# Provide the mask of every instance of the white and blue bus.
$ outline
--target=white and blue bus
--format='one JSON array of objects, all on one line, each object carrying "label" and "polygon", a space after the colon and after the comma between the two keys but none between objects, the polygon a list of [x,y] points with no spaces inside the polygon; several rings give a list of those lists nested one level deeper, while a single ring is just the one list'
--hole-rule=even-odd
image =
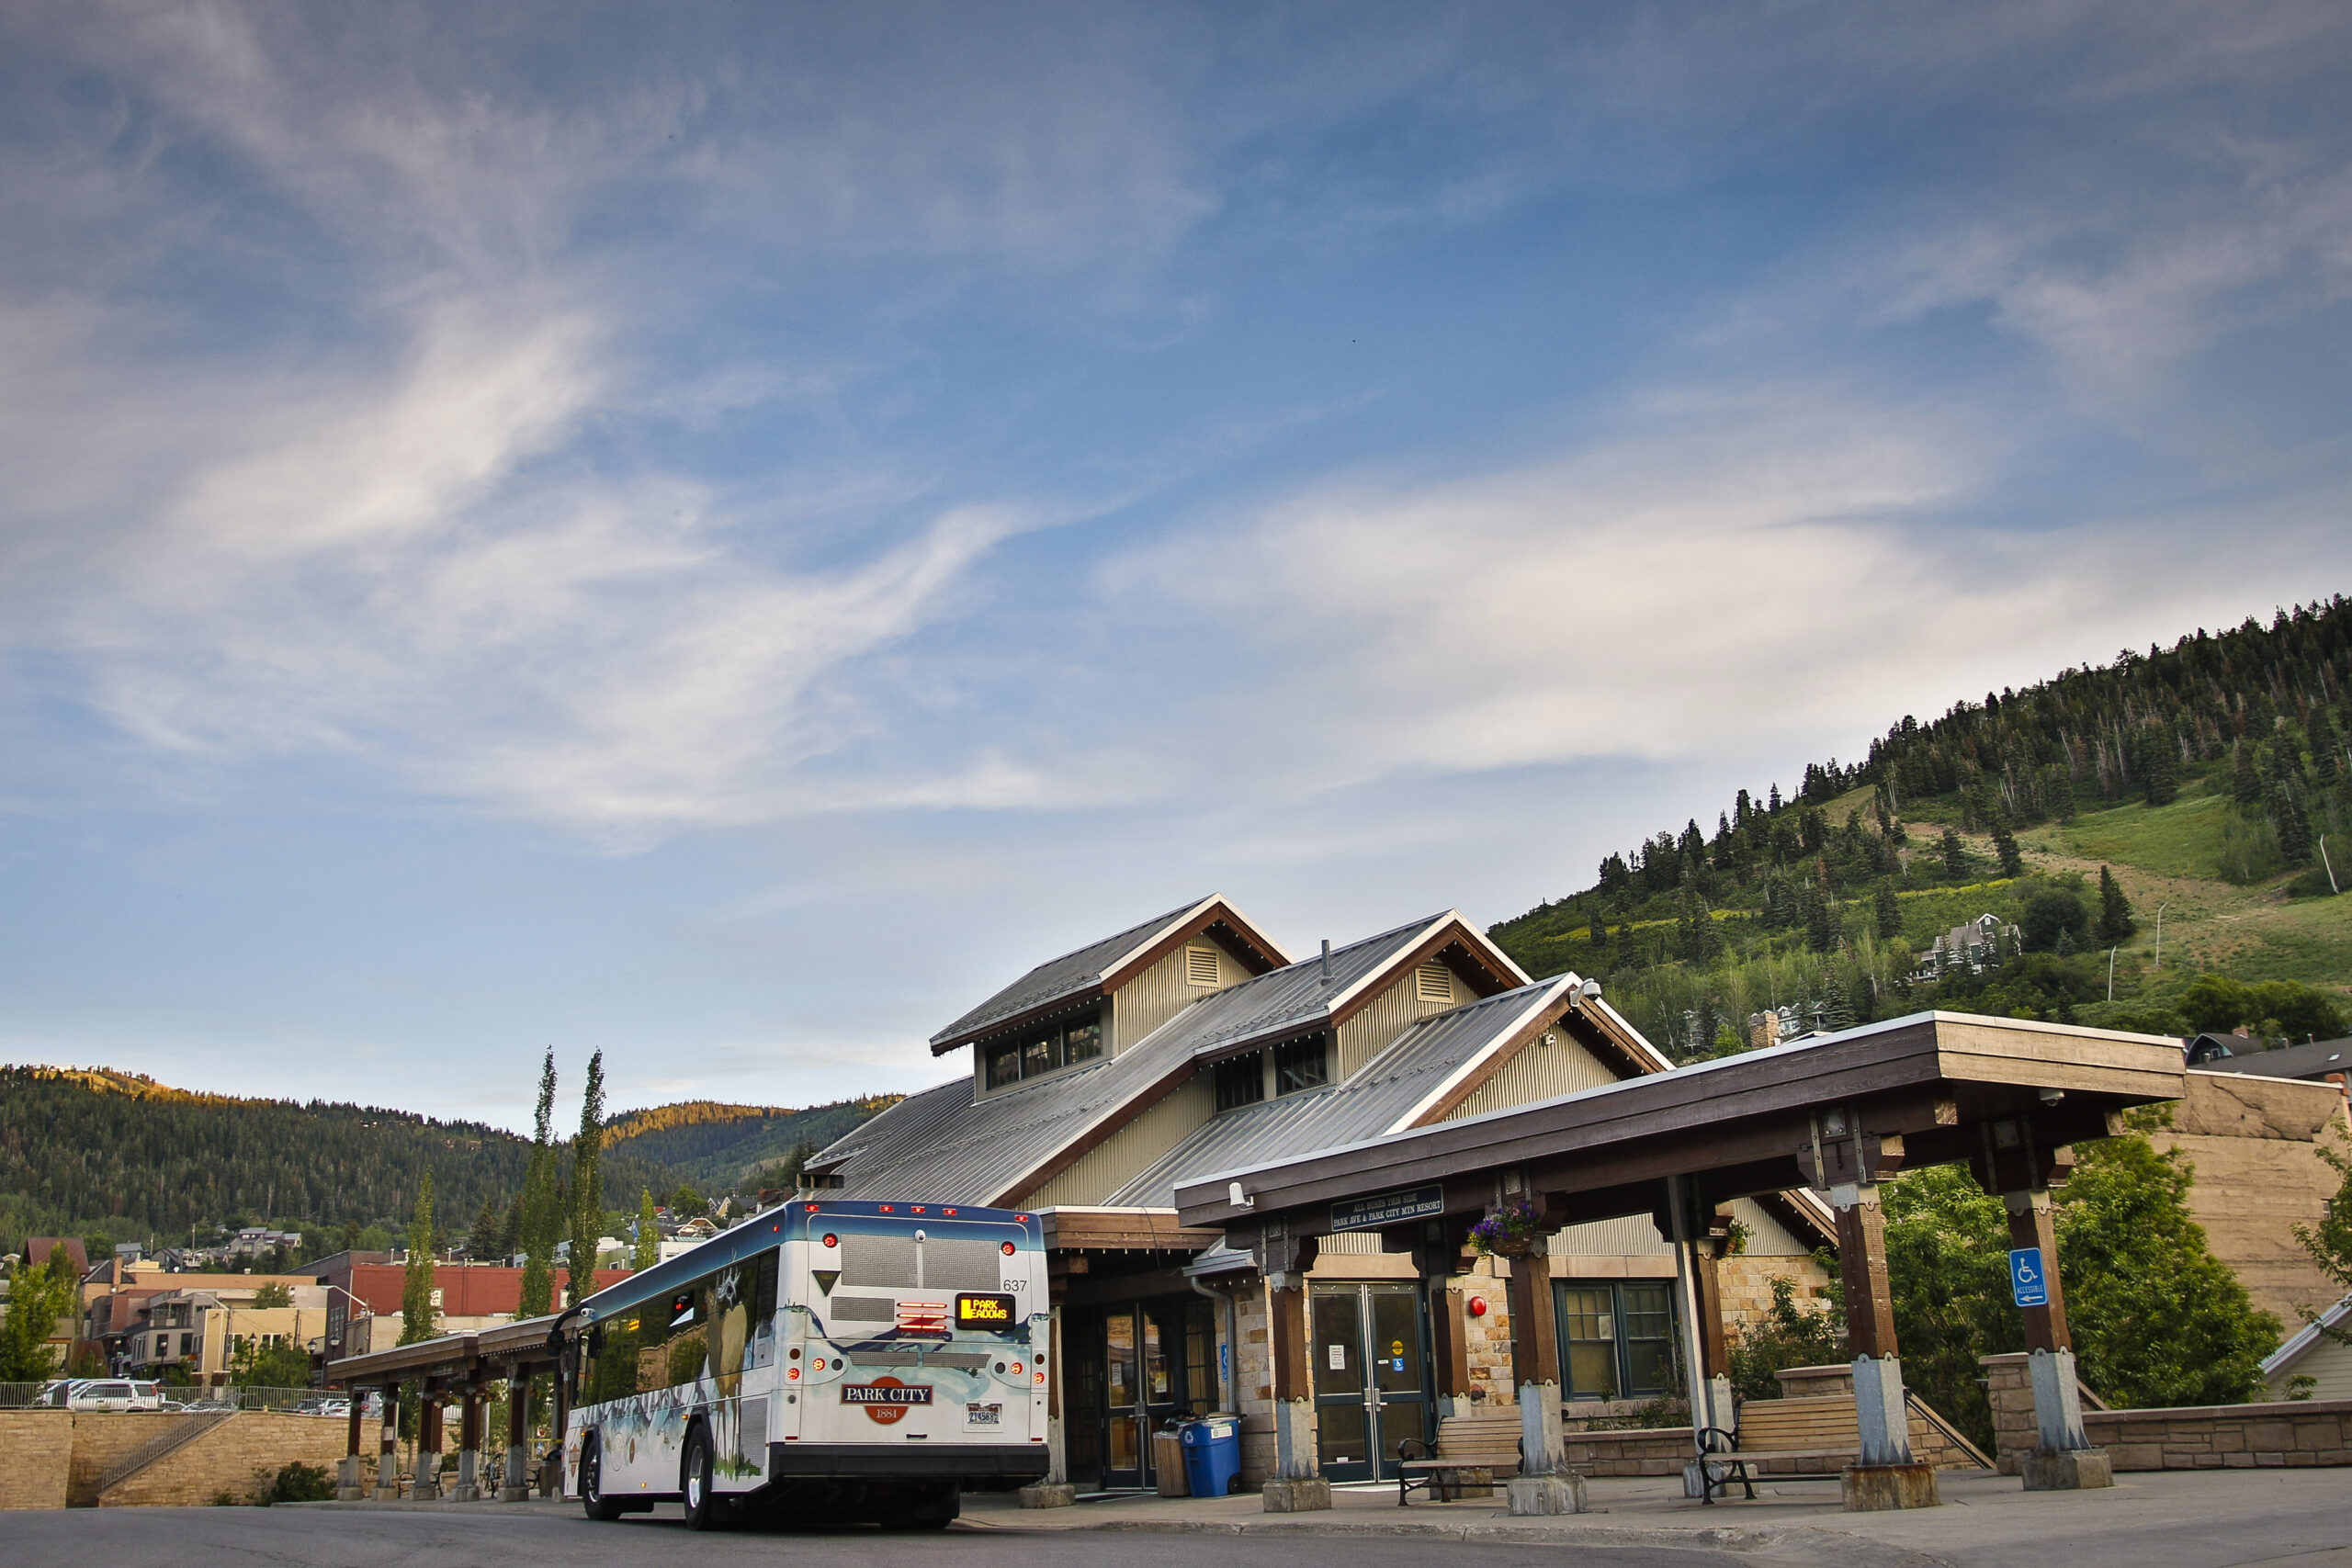
[{"label": "white and blue bus", "polygon": [[676,1498],[695,1529],[742,1507],[938,1528],[956,1517],[961,1490],[1014,1485],[1046,1473],[1048,1315],[1043,1228],[1035,1215],[974,1206],[838,1201],[813,1194],[765,1211],[695,1248],[594,1294],[562,1319],[571,1395],[562,1474],[592,1519],[610,1519]]}]

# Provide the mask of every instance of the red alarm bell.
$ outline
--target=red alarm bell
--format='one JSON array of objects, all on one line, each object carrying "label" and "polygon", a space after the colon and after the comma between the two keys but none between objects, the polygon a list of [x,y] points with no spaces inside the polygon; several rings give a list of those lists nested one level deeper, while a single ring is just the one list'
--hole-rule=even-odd
[{"label": "red alarm bell", "polygon": [[1487,1304],[1482,1297],[1472,1296],[1467,1299],[1466,1311],[1472,1318],[1483,1317],[1487,1312]]}]

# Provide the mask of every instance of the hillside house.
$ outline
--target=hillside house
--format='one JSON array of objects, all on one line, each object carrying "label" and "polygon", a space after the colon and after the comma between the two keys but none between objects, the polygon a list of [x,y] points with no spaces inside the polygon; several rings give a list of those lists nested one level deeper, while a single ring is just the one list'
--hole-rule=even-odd
[{"label": "hillside house", "polygon": [[1938,936],[1911,976],[1914,981],[1929,982],[1955,973],[1982,974],[1987,967],[1996,967],[2018,948],[2019,928],[1988,912]]},{"label": "hillside house", "polygon": [[[1449,910],[1296,961],[1223,897],[1209,897],[1040,964],[933,1036],[934,1055],[968,1055],[964,1073],[886,1111],[808,1162],[805,1195],[987,1204],[1036,1212],[1045,1223],[1057,1314],[1056,1442],[1069,1477],[1083,1485],[1137,1486],[1154,1482],[1148,1435],[1176,1412],[1224,1409],[1244,1416],[1244,1483],[1254,1487],[1269,1470],[1272,1440],[1265,1289],[1249,1255],[1224,1248],[1222,1233],[1184,1230],[1173,1213],[1177,1182],[1284,1155],[1311,1152],[1668,1069],[1669,1063],[1574,974],[1535,983],[1461,914]],[[1513,1399],[1498,1264],[1425,1285],[1412,1261],[1370,1234],[1330,1237],[1308,1279],[1319,1450],[1324,1472],[1338,1481],[1393,1475],[1398,1438],[1428,1435],[1443,1401],[1508,1407]],[[1652,1224],[1638,1219],[1572,1227],[1552,1238],[1550,1261],[1574,1420],[1676,1393],[1671,1359],[1673,1257]],[[1765,1309],[1774,1276],[1819,1286],[1811,1251],[1828,1239],[1828,1215],[1808,1193],[1734,1205],[1746,1252],[1726,1261],[1725,1303],[1735,1321]]]}]

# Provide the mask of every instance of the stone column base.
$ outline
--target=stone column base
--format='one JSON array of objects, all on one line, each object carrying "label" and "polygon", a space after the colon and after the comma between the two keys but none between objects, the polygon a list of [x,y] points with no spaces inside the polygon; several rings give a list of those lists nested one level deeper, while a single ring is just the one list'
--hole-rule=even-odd
[{"label": "stone column base", "polygon": [[1077,1494],[1074,1484],[1041,1483],[1020,1488],[1017,1494],[1020,1505],[1023,1508],[1046,1508],[1075,1506]]},{"label": "stone column base", "polygon": [[461,1481],[450,1489],[447,1495],[449,1500],[458,1502],[479,1501],[481,1497],[480,1488],[475,1484]]},{"label": "stone column base", "polygon": [[2103,1448],[2056,1450],[2032,1450],[2020,1456],[2020,1469],[2025,1491],[2108,1488],[2114,1484],[2110,1458]]},{"label": "stone column base", "polygon": [[367,1489],[362,1474],[363,1461],[358,1456],[347,1456],[338,1461],[336,1501],[356,1501],[364,1498]]},{"label": "stone column base", "polygon": [[1513,1517],[1533,1517],[1579,1514],[1589,1511],[1585,1479],[1571,1472],[1549,1475],[1514,1476],[1507,1481],[1508,1513]]},{"label": "stone column base", "polygon": [[1941,1501],[1933,1466],[1918,1463],[1901,1465],[1849,1467],[1842,1473],[1843,1506],[1846,1511],[1876,1511],[1939,1506]]},{"label": "stone column base", "polygon": [[1268,1480],[1261,1488],[1262,1510],[1271,1513],[1283,1513],[1327,1510],[1332,1507],[1329,1482],[1321,1476],[1309,1478]]},{"label": "stone column base", "polygon": [[497,1500],[503,1503],[521,1502],[528,1499],[531,1494],[528,1488],[521,1485],[502,1485],[497,1495]]}]

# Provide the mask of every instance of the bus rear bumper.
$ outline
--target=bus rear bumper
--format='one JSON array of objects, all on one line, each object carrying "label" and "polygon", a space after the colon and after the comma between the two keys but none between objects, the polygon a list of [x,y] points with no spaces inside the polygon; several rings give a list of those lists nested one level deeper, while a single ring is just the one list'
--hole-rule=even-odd
[{"label": "bus rear bumper", "polygon": [[1046,1444],[964,1444],[938,1446],[771,1442],[768,1474],[772,1482],[808,1478],[944,1482],[975,1486],[1011,1480],[1028,1481],[1042,1477],[1050,1467]]}]

